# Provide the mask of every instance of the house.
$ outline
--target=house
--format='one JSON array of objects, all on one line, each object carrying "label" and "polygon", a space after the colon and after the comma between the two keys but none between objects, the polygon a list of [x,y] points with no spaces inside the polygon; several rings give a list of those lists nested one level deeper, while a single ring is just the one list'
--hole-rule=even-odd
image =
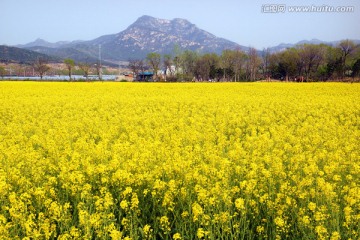
[{"label": "house", "polygon": [[146,82],[153,81],[153,78],[154,74],[155,73],[151,72],[147,71],[149,72],[141,72],[138,74],[137,75],[135,79],[133,80],[137,81],[141,81]]}]

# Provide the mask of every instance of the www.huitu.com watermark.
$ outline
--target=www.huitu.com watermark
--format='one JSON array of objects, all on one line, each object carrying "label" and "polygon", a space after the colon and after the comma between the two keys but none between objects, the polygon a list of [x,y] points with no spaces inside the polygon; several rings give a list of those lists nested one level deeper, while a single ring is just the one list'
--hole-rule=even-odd
[{"label": "www.huitu.com watermark", "polygon": [[288,6],[285,4],[263,4],[261,8],[262,13],[283,13],[287,12],[292,13],[351,13],[355,11],[355,7],[353,6],[342,6],[320,5],[314,5],[292,6]]}]

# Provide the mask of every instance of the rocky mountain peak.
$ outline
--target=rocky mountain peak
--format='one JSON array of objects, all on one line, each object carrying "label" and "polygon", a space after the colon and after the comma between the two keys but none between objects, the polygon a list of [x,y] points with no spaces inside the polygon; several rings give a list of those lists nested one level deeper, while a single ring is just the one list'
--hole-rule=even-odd
[{"label": "rocky mountain peak", "polygon": [[161,54],[168,54],[173,52],[175,46],[179,47],[184,50],[190,50],[203,53],[212,52],[220,54],[225,49],[246,49],[246,48],[228,40],[218,37],[206,31],[199,28],[194,24],[185,19],[177,18],[170,20],[157,18],[146,15],[140,17],[125,30],[116,34],[105,35],[92,40],[79,43],[64,44],[59,51],[64,52],[65,48],[72,49],[75,51],[88,54],[92,58],[98,58],[99,45],[101,45],[102,59],[111,61],[126,60],[133,58],[144,58],[149,52],[157,52]]},{"label": "rocky mountain peak", "polygon": [[204,52],[212,52],[221,53],[222,50],[227,49],[231,49],[242,48],[238,44],[221,38],[218,38],[212,34],[199,28],[194,24],[185,19],[177,18],[171,20],[154,18],[150,16],[144,15],[138,19],[125,30],[117,34],[112,42],[112,46],[115,43],[121,47],[123,52],[134,52],[134,55],[145,56],[148,52],[171,53],[175,45],[176,45],[183,49]]},{"label": "rocky mountain peak", "polygon": [[128,29],[135,28],[142,28],[153,29],[157,29],[165,27],[168,27],[170,24],[170,20],[160,19],[155,18],[147,15],[144,15],[136,20],[133,24],[130,25]]},{"label": "rocky mountain peak", "polygon": [[172,20],[173,24],[185,26],[188,25],[195,25],[193,24],[187,20],[185,19],[179,18],[175,18]]},{"label": "rocky mountain peak", "polygon": [[182,32],[186,30],[188,30],[192,28],[196,28],[196,26],[188,21],[189,20],[178,18],[176,18],[172,20],[155,18],[147,15],[144,15],[136,20],[134,23],[129,26],[127,30],[135,29],[148,30],[164,32]]}]

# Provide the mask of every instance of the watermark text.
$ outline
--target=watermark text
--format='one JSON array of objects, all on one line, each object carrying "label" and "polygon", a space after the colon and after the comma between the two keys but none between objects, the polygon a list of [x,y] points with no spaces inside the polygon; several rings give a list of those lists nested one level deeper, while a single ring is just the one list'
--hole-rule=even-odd
[{"label": "watermark text", "polygon": [[262,13],[283,13],[287,12],[292,13],[350,13],[355,11],[355,7],[353,6],[342,6],[320,5],[314,5],[292,6],[288,6],[284,4],[263,4],[261,8]]}]

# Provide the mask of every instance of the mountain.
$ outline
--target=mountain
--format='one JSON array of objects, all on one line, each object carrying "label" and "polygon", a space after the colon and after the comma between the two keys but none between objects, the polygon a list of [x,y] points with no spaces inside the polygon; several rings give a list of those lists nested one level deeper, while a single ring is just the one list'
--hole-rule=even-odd
[{"label": "mountain", "polygon": [[88,51],[81,51],[75,48],[68,47],[60,48],[54,48],[39,46],[35,46],[33,47],[29,47],[26,49],[51,56],[55,56],[61,59],[69,58],[74,59],[78,62],[84,62],[95,63],[99,60],[97,56],[91,56]]},{"label": "mountain", "polygon": [[57,62],[61,61],[61,59],[57,57],[51,56],[26,49],[19,48],[2,45],[0,45],[0,62],[6,62],[11,63],[9,62],[20,63],[31,64],[35,62],[38,58],[41,58],[50,62]]},{"label": "mountain", "polygon": [[214,52],[219,54],[225,49],[240,49],[247,50],[248,48],[222,38],[219,38],[214,35],[199,28],[195,25],[184,19],[176,18],[172,20],[159,19],[146,15],[139,18],[125,30],[117,34],[103,36],[88,42],[86,44],[96,45],[100,45],[103,50],[104,58],[119,60],[121,59],[126,60],[130,58],[144,58],[150,52],[156,52],[162,54],[172,53],[176,45],[181,49],[203,52]]},{"label": "mountain", "polygon": [[[133,58],[145,58],[149,52],[157,52],[161,54],[165,54],[172,53],[176,45],[183,50],[189,50],[198,51],[203,53],[210,52],[214,52],[219,54],[225,49],[238,49],[247,50],[248,48],[222,38],[216,36],[199,28],[195,25],[184,19],[176,18],[172,20],[160,19],[145,15],[139,18],[125,30],[116,34],[105,35],[90,41],[74,42],[63,44],[53,44],[40,39],[28,44],[22,45],[22,47],[31,49],[38,52],[49,54],[63,58],[70,57],[70,52],[73,51],[71,57],[77,61],[83,61],[87,57],[88,61],[99,58],[99,45],[101,45],[101,53],[102,59],[112,61],[127,60]],[[51,49],[56,47],[56,51]]]},{"label": "mountain", "polygon": [[[150,16],[144,15],[138,19],[126,29],[116,34],[105,35],[89,41],[75,41],[71,42],[65,41],[51,43],[41,39],[38,39],[33,42],[19,46],[41,53],[57,57],[62,59],[67,58],[71,58],[78,62],[97,63],[101,51],[102,63],[117,64],[121,61],[127,61],[130,59],[145,58],[148,53],[155,52],[162,54],[166,54],[173,53],[175,48],[183,50],[190,50],[202,53],[213,52],[219,54],[225,49],[239,49],[247,52],[249,48],[219,37],[199,28],[194,24],[185,19],[177,18],[171,20],[154,18]],[[290,43],[285,43],[269,48],[269,52],[275,52],[282,51],[300,44],[317,44],[322,43],[332,45],[336,45],[340,41],[327,42],[316,39],[304,40],[294,44]],[[358,39],[354,43],[360,43]],[[259,55],[263,52],[258,51]]]},{"label": "mountain", "polygon": [[81,40],[71,41],[73,42],[67,41],[60,41],[53,43],[47,41],[39,38],[34,41],[26,44],[21,45],[17,45],[14,47],[23,48],[40,47],[54,48],[58,48],[63,46],[65,45],[74,44],[82,42]]},{"label": "mountain", "polygon": [[[282,43],[276,46],[268,48],[271,53],[276,52],[282,51],[287,49],[290,48],[294,47],[298,45],[307,44],[323,44],[331,46],[335,46],[339,44],[341,41],[342,40],[336,41],[324,41],[317,39],[313,39],[309,40],[303,40],[298,42],[294,44],[290,43]],[[352,41],[356,44],[360,44],[360,40],[357,40],[353,39],[350,41]]]},{"label": "mountain", "polygon": [[332,45],[332,42],[328,42],[317,39],[313,39],[309,40],[303,40],[296,43],[296,45],[307,44],[325,44]]}]

